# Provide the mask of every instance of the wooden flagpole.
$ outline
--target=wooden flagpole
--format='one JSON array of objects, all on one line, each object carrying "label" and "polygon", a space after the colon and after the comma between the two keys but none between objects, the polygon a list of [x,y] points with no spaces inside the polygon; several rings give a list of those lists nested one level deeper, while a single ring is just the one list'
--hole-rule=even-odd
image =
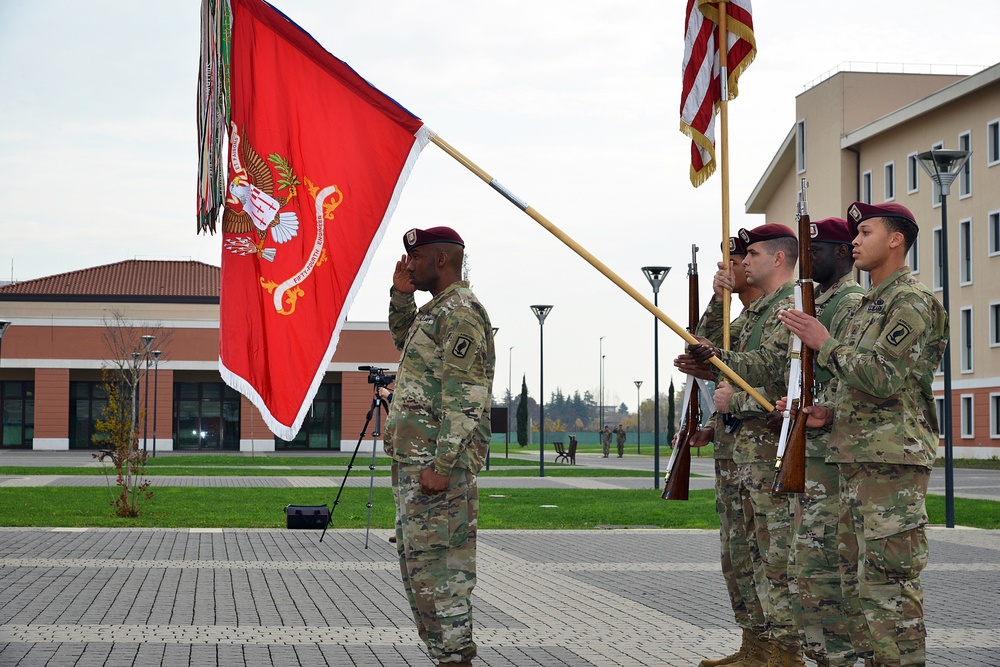
[{"label": "wooden flagpole", "polygon": [[[432,133],[431,141],[493,188],[561,241],[622,289],[641,305],[691,345],[698,345],[699,341],[660,310],[648,299],[546,218],[520,199],[474,163],[437,135]],[[712,356],[710,362],[761,405],[767,412],[771,412],[776,408],[755,389],[717,357]],[[728,238],[724,248],[728,249]]]},{"label": "wooden flagpole", "polygon": [[[723,263],[728,268],[730,263],[729,242],[730,236],[729,203],[728,118],[728,41],[727,18],[727,3],[723,0],[719,5],[719,25],[720,81],[721,90],[720,101],[720,159],[721,181],[722,227],[722,245]],[[730,307],[731,295],[729,290],[724,290],[722,302],[723,310],[723,349],[730,350]]]}]

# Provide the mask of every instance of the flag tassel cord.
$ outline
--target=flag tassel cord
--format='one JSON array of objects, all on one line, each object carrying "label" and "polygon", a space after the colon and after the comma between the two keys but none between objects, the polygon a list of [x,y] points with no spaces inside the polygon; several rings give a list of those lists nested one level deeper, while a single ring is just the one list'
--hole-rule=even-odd
[{"label": "flag tassel cord", "polygon": [[[443,139],[435,134],[430,138],[433,143],[472,172],[524,212],[618,286],[647,310],[692,346],[700,343],[697,339],[670,318],[643,295],[550,221],[499,183],[495,179]],[[738,386],[745,391],[769,413],[776,408],[755,389],[717,357],[713,356],[709,361]]]}]

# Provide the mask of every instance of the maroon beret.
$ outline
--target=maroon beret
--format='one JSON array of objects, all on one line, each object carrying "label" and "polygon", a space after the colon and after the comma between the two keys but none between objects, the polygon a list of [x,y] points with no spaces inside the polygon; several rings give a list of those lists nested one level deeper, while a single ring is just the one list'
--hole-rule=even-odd
[{"label": "maroon beret", "polygon": [[864,220],[875,217],[890,217],[902,219],[917,227],[917,224],[913,215],[909,209],[895,202],[888,202],[877,205],[869,204],[859,201],[852,204],[847,211],[850,226],[856,236],[858,224]]},{"label": "maroon beret", "polygon": [[845,220],[835,217],[831,217],[812,223],[811,224],[811,240],[814,242],[825,242],[850,245],[852,244],[854,235],[851,228]]},{"label": "maroon beret", "polygon": [[423,245],[435,243],[453,243],[464,247],[464,242],[457,232],[448,227],[440,226],[422,230],[414,228],[405,233],[403,239],[404,246],[408,253],[414,248]]},{"label": "maroon beret", "polygon": [[758,242],[782,238],[797,238],[792,229],[785,225],[777,223],[768,223],[750,230],[744,229],[740,229],[738,234],[747,247]]},{"label": "maroon beret", "polygon": [[746,255],[747,250],[746,245],[739,236],[729,237],[729,251],[730,255]]}]

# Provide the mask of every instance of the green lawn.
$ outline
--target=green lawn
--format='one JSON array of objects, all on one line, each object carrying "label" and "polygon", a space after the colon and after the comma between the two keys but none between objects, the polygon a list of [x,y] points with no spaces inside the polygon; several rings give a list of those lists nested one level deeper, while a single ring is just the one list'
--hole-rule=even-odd
[{"label": "green lawn", "polygon": [[[151,527],[174,528],[209,527],[249,528],[283,528],[285,505],[331,504],[337,489],[170,487],[154,488],[154,498],[145,505],[142,517],[132,520],[111,517],[109,490],[101,487],[25,487],[0,489],[0,526],[75,527]],[[663,501],[655,490],[511,489],[482,489],[480,495],[480,528],[489,529],[591,529],[602,526],[717,529],[718,525],[713,490],[691,491],[691,501]],[[332,528],[364,528],[367,518],[368,487],[346,488],[333,514]],[[993,529],[1000,529],[1000,502],[955,498],[956,518],[959,525]],[[372,527],[391,528],[393,521],[393,503],[389,489],[374,489]],[[927,504],[932,523],[944,524],[944,498],[929,495]]]}]

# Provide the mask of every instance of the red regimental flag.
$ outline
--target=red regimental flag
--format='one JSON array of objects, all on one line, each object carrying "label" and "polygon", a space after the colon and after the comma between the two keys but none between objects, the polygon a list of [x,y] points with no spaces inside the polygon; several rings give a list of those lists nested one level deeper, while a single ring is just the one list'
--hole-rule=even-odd
[{"label": "red regimental flag", "polygon": [[[229,167],[222,198],[223,253],[221,274],[220,369],[224,380],[255,403],[275,435],[290,441],[300,428],[333,354],[347,312],[393,210],[408,173],[429,136],[421,121],[370,85],[278,11],[261,0],[231,0],[231,32],[222,18],[214,63],[201,65],[230,106],[228,151],[222,157]],[[202,174],[200,211],[210,210],[205,193],[213,176]]]},{"label": "red regimental flag", "polygon": [[[688,0],[685,18],[685,49],[682,67],[682,91],[680,109],[680,130],[692,138],[690,178],[693,185],[700,186],[715,170],[714,119],[723,95],[720,77],[720,55],[718,41],[719,2],[711,0]],[[738,78],[754,59],[756,48],[753,30],[750,0],[732,0],[725,3],[727,22],[728,99],[736,98]]]}]

